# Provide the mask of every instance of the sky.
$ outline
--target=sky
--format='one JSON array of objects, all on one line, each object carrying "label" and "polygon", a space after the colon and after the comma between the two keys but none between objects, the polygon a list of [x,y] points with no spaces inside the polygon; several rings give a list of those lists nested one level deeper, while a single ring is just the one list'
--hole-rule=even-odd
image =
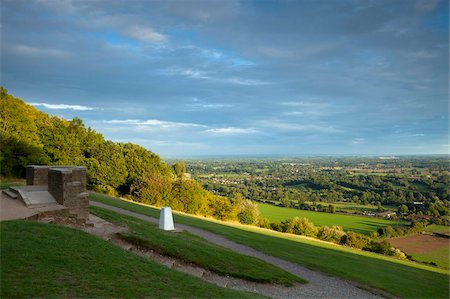
[{"label": "sky", "polygon": [[376,155],[445,154],[449,151],[449,1],[419,0],[373,0],[250,1],[218,0],[199,1],[79,0],[1,0],[1,83],[10,93],[43,111],[69,119],[80,117],[86,126],[91,127],[112,141],[137,143],[164,157],[227,155]]}]

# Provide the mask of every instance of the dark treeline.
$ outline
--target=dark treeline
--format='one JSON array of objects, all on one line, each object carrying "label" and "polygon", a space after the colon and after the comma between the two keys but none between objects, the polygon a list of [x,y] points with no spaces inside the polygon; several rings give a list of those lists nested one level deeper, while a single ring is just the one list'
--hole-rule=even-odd
[{"label": "dark treeline", "polygon": [[87,167],[88,181],[88,189],[112,195],[119,195],[131,198],[138,201],[159,206],[167,205],[176,210],[199,215],[210,216],[224,220],[239,220],[245,223],[247,214],[251,213],[247,209],[253,209],[252,203],[242,199],[238,200],[231,200],[225,197],[217,195],[203,189],[201,185],[194,180],[186,178],[184,162],[177,162],[172,167],[161,161],[159,156],[140,146],[132,143],[117,143],[107,140],[100,134],[90,128],[86,128],[81,119],[75,118],[71,121],[47,114],[38,110],[9,94],[5,88],[0,87],[0,160],[1,174],[5,176],[24,177],[26,164],[55,165],[82,165]]}]

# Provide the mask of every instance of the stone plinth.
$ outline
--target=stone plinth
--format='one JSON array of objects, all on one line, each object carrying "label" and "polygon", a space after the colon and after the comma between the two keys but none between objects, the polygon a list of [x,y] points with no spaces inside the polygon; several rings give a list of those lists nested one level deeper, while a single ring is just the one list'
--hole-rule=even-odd
[{"label": "stone plinth", "polygon": [[47,185],[48,183],[48,172],[49,166],[35,165],[30,165],[26,167],[26,177],[27,185]]},{"label": "stone plinth", "polygon": [[86,191],[86,168],[81,166],[75,166],[73,167],[51,167],[48,171],[48,190],[58,203],[65,206],[69,209],[70,214],[75,215],[80,222],[87,221],[89,214],[89,205],[88,194]]},{"label": "stone plinth", "polygon": [[168,231],[175,230],[174,225],[172,213],[172,211],[170,207],[163,207],[161,210],[160,218],[159,223],[159,228],[163,230]]}]

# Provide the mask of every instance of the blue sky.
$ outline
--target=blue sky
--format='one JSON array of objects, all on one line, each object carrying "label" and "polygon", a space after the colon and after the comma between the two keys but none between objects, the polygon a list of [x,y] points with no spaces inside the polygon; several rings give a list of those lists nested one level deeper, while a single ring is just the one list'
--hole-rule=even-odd
[{"label": "blue sky", "polygon": [[449,152],[449,60],[449,1],[420,0],[308,1],[188,1],[134,1],[3,0],[1,7],[1,67],[2,83],[10,92],[43,111],[69,119],[76,116],[111,140],[138,143],[164,157],[201,155],[216,155],[393,154],[441,154]]}]

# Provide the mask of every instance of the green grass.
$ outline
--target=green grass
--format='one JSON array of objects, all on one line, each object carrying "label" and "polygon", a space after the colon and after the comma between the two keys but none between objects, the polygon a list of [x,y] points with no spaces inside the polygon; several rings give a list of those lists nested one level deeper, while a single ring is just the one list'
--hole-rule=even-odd
[{"label": "green grass", "polygon": [[154,250],[162,254],[172,256],[197,265],[222,275],[235,277],[262,283],[276,283],[290,286],[295,282],[306,282],[296,276],[254,257],[245,256],[220,246],[211,243],[202,238],[187,232],[166,232],[159,229],[156,225],[136,218],[123,215],[104,209],[97,207],[91,207],[91,212],[96,215],[111,222],[129,226],[130,232],[122,233],[121,237],[137,245]]},{"label": "green grass", "polygon": [[[337,210],[342,210],[348,212],[346,213],[350,213],[368,211],[375,213],[377,212],[377,206],[373,205],[367,205],[359,204],[352,202],[316,202],[316,204],[320,204],[324,206],[329,206],[327,205],[331,204],[335,206]],[[314,202],[305,202],[311,205]]]},{"label": "green grass", "polygon": [[327,226],[337,225],[342,227],[346,231],[351,231],[359,233],[368,234],[371,232],[376,231],[379,227],[390,226],[396,226],[405,224],[404,222],[388,220],[380,218],[351,215],[334,214],[322,212],[307,211],[303,210],[274,206],[269,204],[258,203],[258,205],[261,215],[267,218],[271,221],[283,221],[297,216],[307,218],[314,224],[320,226],[326,225]]},{"label": "green grass", "polygon": [[450,234],[450,226],[448,226],[432,224],[433,225],[427,226],[424,230],[424,231],[436,233],[449,234]]},{"label": "green grass", "polygon": [[[449,271],[412,262],[399,260],[385,256],[310,239],[299,236],[295,236],[249,226],[245,226],[221,223],[186,215],[174,213],[175,223],[182,223],[216,233],[236,242],[249,246],[261,252],[331,274],[384,290],[396,296],[408,298],[449,298]],[[148,207],[101,195],[91,194],[89,199],[98,201],[153,217],[159,217],[159,209]]]},{"label": "green grass", "polygon": [[412,253],[411,255],[414,260],[424,262],[434,262],[437,266],[442,267],[448,269],[449,267],[450,247],[444,247],[446,248],[442,248],[421,253]]},{"label": "green grass", "polygon": [[5,177],[0,177],[0,189],[8,189],[9,187],[16,186],[21,186],[26,184],[26,182],[24,179]]},{"label": "green grass", "polygon": [[153,262],[123,250],[101,239],[81,231],[65,227],[30,221],[7,221],[1,223],[1,298],[37,298],[42,297],[88,298],[92,297],[115,298],[157,297],[162,298],[185,297],[257,297],[257,295],[225,289],[205,282],[197,278],[168,269]]}]

